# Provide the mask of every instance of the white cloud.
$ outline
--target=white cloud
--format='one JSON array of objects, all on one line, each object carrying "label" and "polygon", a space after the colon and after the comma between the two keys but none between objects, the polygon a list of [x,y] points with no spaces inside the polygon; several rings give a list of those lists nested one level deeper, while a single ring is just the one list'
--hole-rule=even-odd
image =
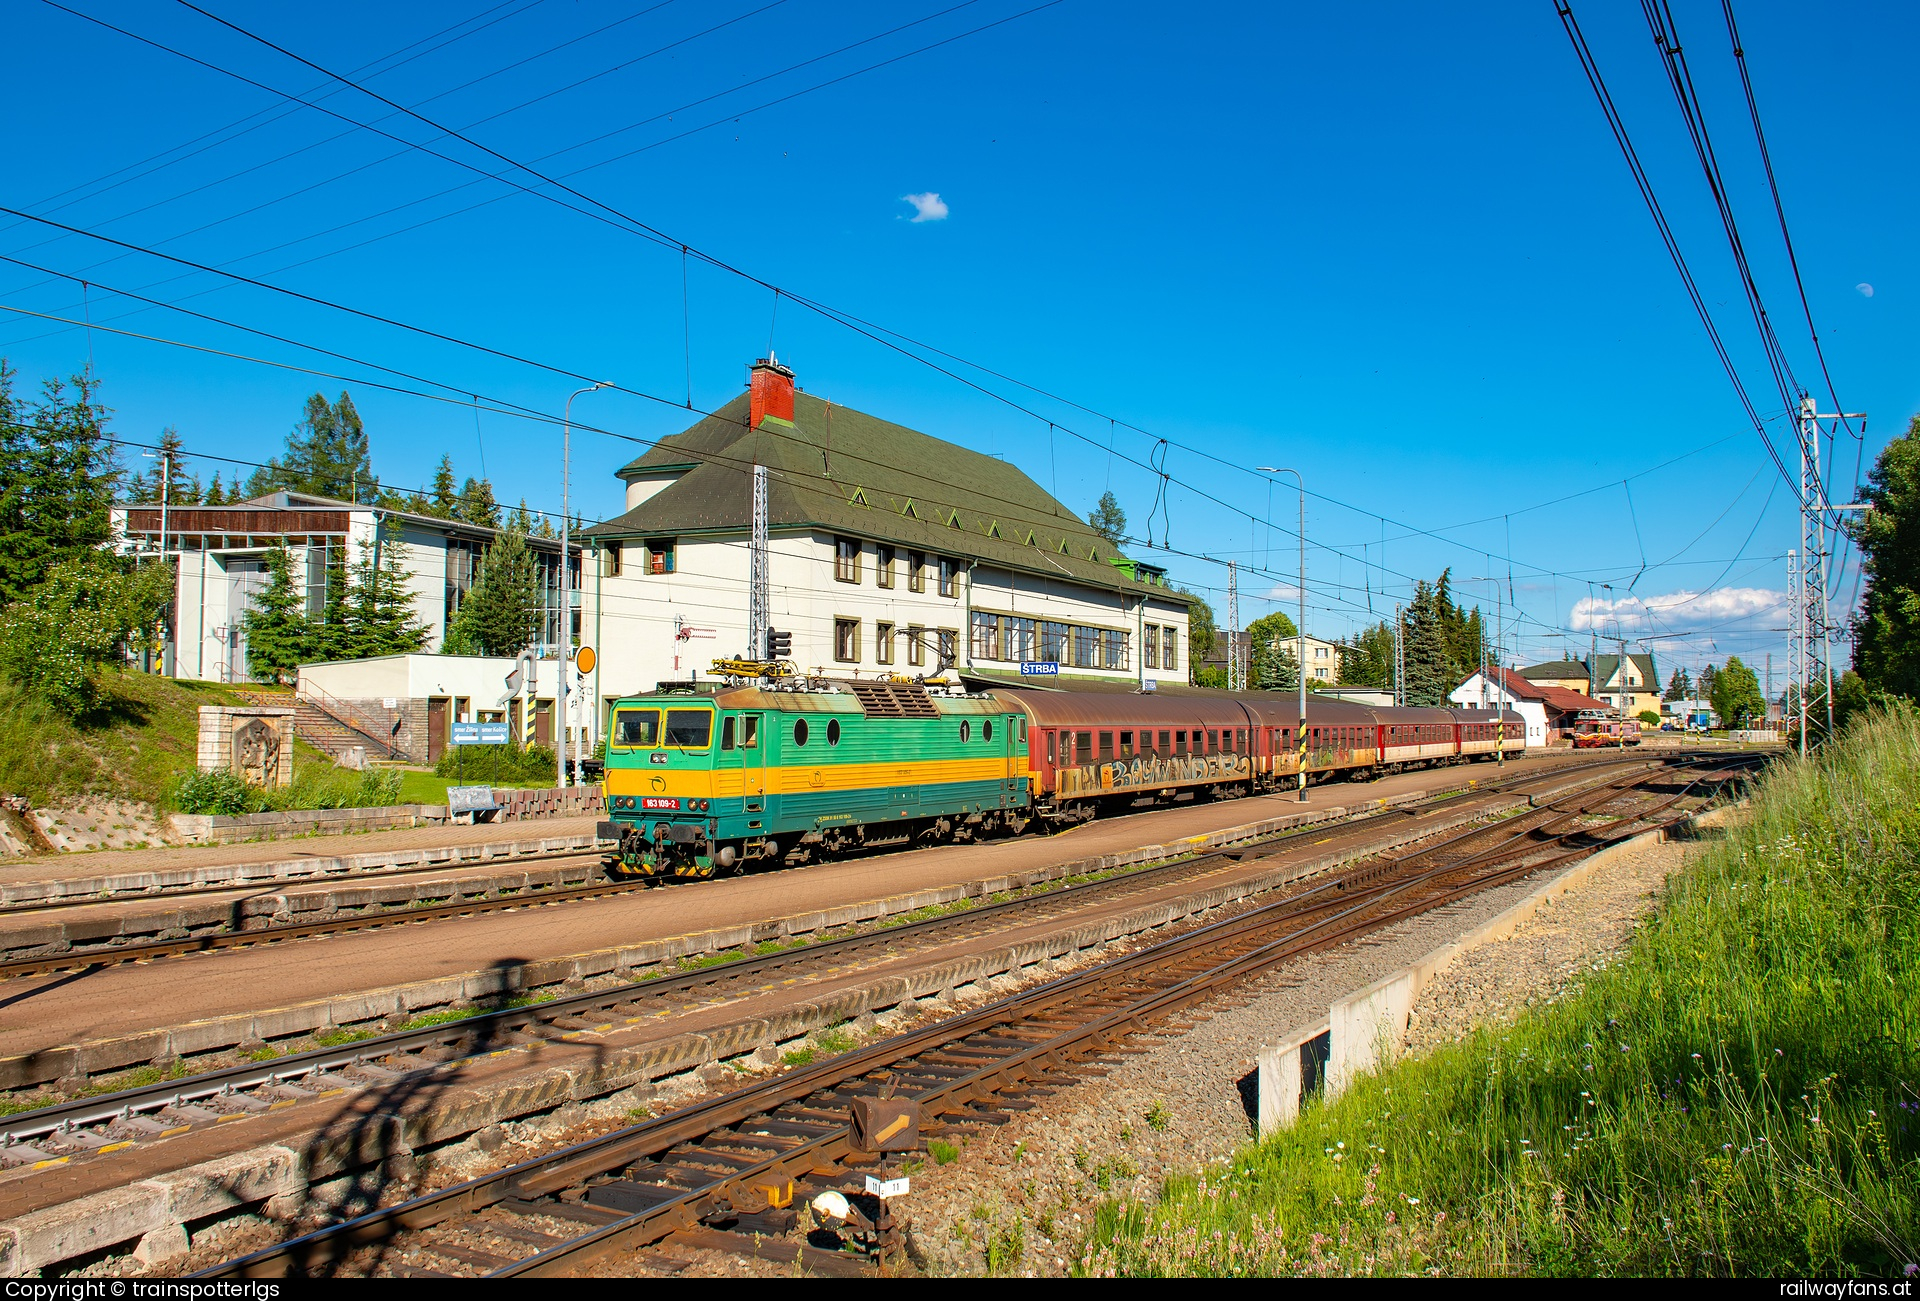
[{"label": "white cloud", "polygon": [[1708,630],[1727,632],[1758,631],[1784,621],[1788,616],[1786,592],[1759,588],[1722,588],[1703,593],[1687,590],[1645,597],[1630,596],[1614,600],[1598,597],[1580,599],[1571,610],[1570,628],[1632,638],[1669,636]]},{"label": "white cloud", "polygon": [[937,192],[925,192],[902,196],[902,200],[912,205],[917,211],[909,220],[913,223],[945,220],[949,214],[948,206]]},{"label": "white cloud", "polygon": [[1297,602],[1299,598],[1299,590],[1297,586],[1280,582],[1261,594],[1266,600],[1280,602]]},{"label": "white cloud", "polygon": [[1874,287],[1869,283],[1863,282],[1855,286],[1856,290],[1863,296],[1869,298],[1874,297]]}]

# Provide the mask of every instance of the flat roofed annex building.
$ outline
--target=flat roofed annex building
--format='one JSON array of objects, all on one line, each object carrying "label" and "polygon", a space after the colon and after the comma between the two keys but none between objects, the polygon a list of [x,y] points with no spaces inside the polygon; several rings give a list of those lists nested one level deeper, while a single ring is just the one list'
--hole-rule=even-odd
[{"label": "flat roofed annex building", "polygon": [[581,637],[601,652],[588,692],[601,701],[709,671],[712,659],[747,654],[753,468],[768,467],[770,625],[792,636],[790,659],[804,671],[848,677],[964,675],[1019,683],[1022,663],[1057,664],[1059,677],[1122,682],[1187,677],[1189,597],[1169,587],[1162,569],[1127,558],[1024,473],[1008,463],[798,390],[791,370],[768,358],[750,368],[749,392],[621,468],[627,510],[583,533],[599,552],[584,586]]}]

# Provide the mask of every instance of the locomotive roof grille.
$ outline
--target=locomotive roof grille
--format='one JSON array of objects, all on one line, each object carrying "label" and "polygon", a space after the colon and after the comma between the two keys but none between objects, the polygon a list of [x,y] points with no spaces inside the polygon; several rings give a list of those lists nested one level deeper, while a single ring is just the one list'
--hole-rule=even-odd
[{"label": "locomotive roof grille", "polygon": [[879,681],[852,681],[841,685],[854,695],[866,716],[872,718],[935,718],[939,716],[932,698],[922,684]]}]

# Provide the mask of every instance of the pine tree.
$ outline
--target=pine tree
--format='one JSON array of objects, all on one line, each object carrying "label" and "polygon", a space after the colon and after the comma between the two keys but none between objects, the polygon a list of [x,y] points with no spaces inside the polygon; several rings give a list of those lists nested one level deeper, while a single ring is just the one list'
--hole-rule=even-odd
[{"label": "pine tree", "polygon": [[407,546],[396,539],[381,541],[363,537],[359,542],[360,556],[354,567],[347,612],[352,658],[414,652],[425,646],[429,632],[415,612],[404,555]]},{"label": "pine tree", "polygon": [[496,538],[482,557],[476,579],[454,617],[442,653],[513,656],[534,642],[537,634],[540,593],[538,569],[525,532],[517,528],[506,531]]},{"label": "pine tree", "polygon": [[1095,509],[1087,517],[1088,524],[1095,533],[1117,548],[1126,536],[1128,517],[1110,490],[1103,493]]},{"label": "pine tree", "polygon": [[57,564],[92,553],[110,539],[110,504],[122,475],[103,425],[107,410],[95,400],[96,381],[76,376],[69,385],[47,380],[40,400],[29,407],[17,402],[12,393],[13,370],[0,361],[0,606],[19,599],[43,582]]},{"label": "pine tree", "polygon": [[361,418],[346,392],[330,405],[320,392],[308,397],[303,419],[288,435],[284,458],[273,458],[250,478],[246,491],[249,498],[281,490],[367,503],[377,500],[378,485],[372,473],[368,438]]},{"label": "pine tree", "polygon": [[457,517],[459,502],[450,455],[443,455],[433,477],[430,499],[424,505],[422,512],[443,519],[453,519]]},{"label": "pine tree", "polygon": [[248,672],[258,681],[287,682],[296,674],[300,664],[309,658],[312,631],[305,613],[305,592],[292,582],[292,555],[284,543],[267,552],[264,559],[269,576],[268,585],[254,596],[252,607],[244,617]]},{"label": "pine tree", "polygon": [[462,487],[453,517],[475,525],[499,530],[502,524],[501,510],[495,498],[490,480],[473,478],[469,476]]}]

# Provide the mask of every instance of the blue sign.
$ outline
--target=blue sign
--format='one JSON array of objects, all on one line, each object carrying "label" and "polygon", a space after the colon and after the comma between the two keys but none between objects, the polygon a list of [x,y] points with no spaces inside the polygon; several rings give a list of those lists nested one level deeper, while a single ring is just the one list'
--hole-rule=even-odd
[{"label": "blue sign", "polygon": [[1059,665],[1054,662],[1023,661],[1020,665],[1019,673],[1024,676],[1056,676],[1059,671]]},{"label": "blue sign", "polygon": [[506,723],[463,723],[457,722],[451,725],[451,743],[456,746],[478,744],[497,744],[502,745],[510,743],[510,726]]}]

